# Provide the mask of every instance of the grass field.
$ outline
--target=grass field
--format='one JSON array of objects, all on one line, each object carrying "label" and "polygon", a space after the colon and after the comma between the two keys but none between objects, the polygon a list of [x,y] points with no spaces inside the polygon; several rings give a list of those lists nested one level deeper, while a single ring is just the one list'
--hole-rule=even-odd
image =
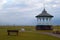
[{"label": "grass field", "polygon": [[[45,32],[43,29],[43,31],[39,30],[41,31],[37,31],[36,32],[35,27],[31,26],[25,26],[24,29],[25,27],[25,32],[19,32],[18,36],[8,36],[7,34],[7,30],[19,30],[23,27],[19,26],[0,26],[0,40],[60,40],[60,38],[55,37],[43,34],[37,33],[40,32]],[[49,30],[46,30],[46,32],[50,32]],[[54,28],[56,28],[55,26]],[[59,26],[59,28],[60,28],[60,27]],[[30,31],[32,32],[29,32]]]}]

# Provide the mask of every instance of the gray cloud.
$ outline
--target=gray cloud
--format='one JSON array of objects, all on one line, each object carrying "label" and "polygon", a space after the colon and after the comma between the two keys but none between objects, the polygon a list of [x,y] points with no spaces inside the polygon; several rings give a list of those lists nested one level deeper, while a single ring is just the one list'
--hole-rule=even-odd
[{"label": "gray cloud", "polygon": [[[9,0],[7,1],[4,2],[6,3],[2,3],[0,9],[1,7],[0,12],[0,24],[4,24],[2,25],[6,24],[9,25],[7,24],[12,25],[14,24],[19,25],[36,25],[36,20],[35,16],[42,12],[42,11],[44,7],[43,2],[44,4],[44,0],[40,1],[42,0],[28,0],[30,1],[26,0]],[[60,5],[59,7],[60,3],[60,0],[52,0],[50,1],[46,1],[45,6],[46,4],[46,9],[48,12],[49,13],[55,16],[54,18],[59,21],[60,10],[59,12],[60,8]],[[56,24],[59,24],[60,24],[60,23],[59,23],[56,21],[54,21],[58,23]],[[59,2],[58,3],[58,1],[59,1]],[[54,6],[55,5],[57,6]],[[53,18],[53,20],[54,20],[54,19]]]}]

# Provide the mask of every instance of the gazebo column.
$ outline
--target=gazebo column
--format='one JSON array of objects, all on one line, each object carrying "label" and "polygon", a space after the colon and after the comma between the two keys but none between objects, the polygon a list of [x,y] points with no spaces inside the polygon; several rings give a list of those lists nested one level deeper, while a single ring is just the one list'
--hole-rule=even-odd
[{"label": "gazebo column", "polygon": [[40,25],[41,21],[41,19],[39,18],[37,18],[37,25]]},{"label": "gazebo column", "polygon": [[49,18],[49,20],[48,20],[50,25],[52,25],[51,19],[53,18]]},{"label": "gazebo column", "polygon": [[38,24],[39,19],[37,17],[37,26]]},{"label": "gazebo column", "polygon": [[46,25],[49,25],[49,19],[50,18],[46,17]]},{"label": "gazebo column", "polygon": [[41,21],[42,21],[40,17],[39,22],[40,26],[41,25]]}]

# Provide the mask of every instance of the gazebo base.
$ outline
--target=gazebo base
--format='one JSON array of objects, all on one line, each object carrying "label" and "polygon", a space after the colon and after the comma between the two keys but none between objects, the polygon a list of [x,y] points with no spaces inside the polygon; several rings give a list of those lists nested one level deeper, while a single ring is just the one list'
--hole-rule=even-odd
[{"label": "gazebo base", "polygon": [[36,25],[36,30],[52,30],[52,25]]}]

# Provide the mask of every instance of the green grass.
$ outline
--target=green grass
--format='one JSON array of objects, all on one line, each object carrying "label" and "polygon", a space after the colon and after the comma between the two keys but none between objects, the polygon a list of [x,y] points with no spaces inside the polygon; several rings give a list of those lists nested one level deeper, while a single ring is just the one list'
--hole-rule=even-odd
[{"label": "green grass", "polygon": [[[19,32],[18,36],[8,36],[7,34],[7,30],[19,30],[23,27],[19,26],[13,26],[7,27],[9,26],[3,26],[5,27],[0,27],[0,40],[60,40],[60,38],[55,37],[43,34],[37,33],[37,31],[35,31],[35,27],[31,26],[31,27],[26,26],[24,27],[26,32],[20,32]],[[27,32],[28,31],[33,31],[31,32]],[[42,30],[38,31],[38,32],[42,32],[40,31]],[[47,29],[46,31],[48,32]],[[43,31],[44,31],[44,30],[43,29]]]},{"label": "green grass", "polygon": [[52,28],[59,30],[57,31],[60,31],[60,26],[56,26]]}]

